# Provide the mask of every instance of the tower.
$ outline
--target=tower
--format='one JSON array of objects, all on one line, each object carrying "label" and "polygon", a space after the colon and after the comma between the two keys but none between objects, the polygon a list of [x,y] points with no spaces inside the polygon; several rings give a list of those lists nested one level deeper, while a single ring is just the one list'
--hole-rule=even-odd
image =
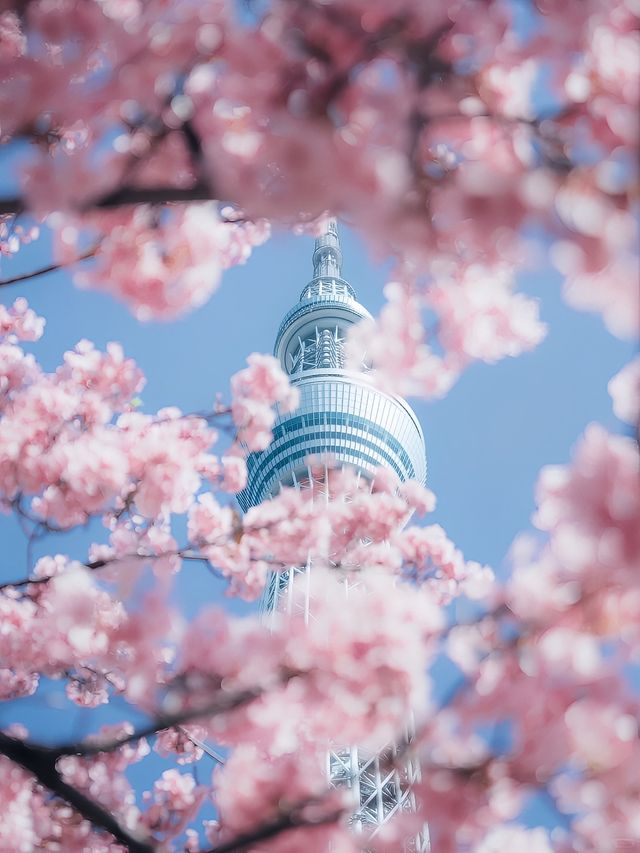
[{"label": "tower", "polygon": [[[300,393],[300,405],[294,412],[278,415],[273,431],[273,441],[266,450],[251,454],[247,460],[248,478],[246,489],[237,496],[243,511],[277,493],[281,485],[313,490],[325,500],[330,500],[327,470],[323,474],[307,460],[331,456],[334,465],[351,466],[364,481],[372,481],[380,467],[390,469],[403,481],[414,479],[424,483],[427,470],[423,435],[415,414],[403,399],[378,391],[369,380],[365,363],[355,372],[345,368],[345,339],[349,326],[371,316],[357,301],[352,287],[342,276],[342,254],[335,220],[331,220],[325,233],[316,239],[313,256],[313,278],[303,289],[298,302],[285,315],[277,332],[274,353]],[[381,754],[370,754],[355,746],[341,748],[327,755],[329,781],[352,788],[359,805],[351,819],[355,829],[373,833],[399,810],[412,809],[411,785],[420,770],[409,759],[400,770],[392,759],[395,746],[391,745]],[[313,607],[309,595],[293,595],[294,587],[299,588],[313,571],[311,555],[305,565],[272,575],[262,600],[265,619],[275,612],[300,610],[307,620]],[[425,840],[418,838],[414,850],[427,849]],[[349,583],[345,578],[345,590],[348,597]]]}]

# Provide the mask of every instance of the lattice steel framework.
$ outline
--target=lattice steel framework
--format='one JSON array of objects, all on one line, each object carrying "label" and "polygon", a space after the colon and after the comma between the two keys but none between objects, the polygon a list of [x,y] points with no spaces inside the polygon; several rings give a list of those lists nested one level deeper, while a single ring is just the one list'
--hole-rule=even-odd
[{"label": "lattice steel framework", "polygon": [[[272,445],[248,458],[248,485],[238,497],[244,511],[276,493],[284,485],[311,491],[314,502],[330,502],[328,470],[307,464],[310,458],[331,457],[334,464],[352,467],[364,481],[372,482],[377,468],[391,468],[401,480],[414,479],[424,482],[427,473],[423,434],[413,411],[404,400],[378,391],[368,380],[365,367],[357,373],[345,370],[344,342],[349,325],[371,316],[356,300],[354,290],[341,274],[342,255],[336,225],[332,219],[326,233],[315,241],[313,279],[303,290],[299,301],[285,316],[278,331],[274,352],[300,392],[300,406],[295,412],[277,415]],[[354,830],[372,835],[397,812],[415,808],[410,786],[419,778],[419,767],[411,760],[397,758],[398,745],[392,744],[378,754],[367,753],[359,747],[343,745],[327,754],[327,774],[333,784],[352,788],[358,806],[351,819]],[[262,608],[266,622],[278,614],[298,614],[308,621],[314,619],[312,579],[313,565],[310,555],[306,564],[272,576],[263,595]],[[361,584],[336,570],[336,581],[344,586],[346,607],[352,587]],[[409,847],[416,852],[429,850],[426,835],[421,834]],[[411,741],[411,731],[408,724],[403,742]]]}]

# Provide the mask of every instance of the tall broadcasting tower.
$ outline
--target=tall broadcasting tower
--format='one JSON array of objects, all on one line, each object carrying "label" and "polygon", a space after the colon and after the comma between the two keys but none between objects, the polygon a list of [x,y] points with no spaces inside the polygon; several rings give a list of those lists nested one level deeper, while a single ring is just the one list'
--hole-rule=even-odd
[{"label": "tall broadcasting tower", "polygon": [[[335,220],[331,220],[326,233],[315,240],[312,280],[304,287],[298,303],[288,311],[279,327],[273,352],[301,394],[298,410],[277,416],[271,446],[248,457],[248,484],[238,498],[243,511],[276,494],[282,485],[312,490],[315,499],[330,500],[328,472],[308,463],[310,458],[330,457],[335,465],[352,467],[363,480],[372,482],[379,467],[390,469],[403,481],[414,478],[423,484],[426,474],[425,442],[416,416],[405,401],[375,389],[367,377],[364,364],[359,372],[346,371],[344,345],[349,326],[371,316],[356,300],[354,290],[342,276],[342,254]],[[394,745],[376,755],[354,746],[341,748],[328,754],[328,772],[331,783],[352,788],[359,805],[352,818],[354,830],[372,833],[399,811],[413,809],[411,786],[420,770],[410,761],[393,762]],[[311,554],[305,566],[272,575],[263,600],[264,617],[280,612],[300,612],[307,621],[313,608],[308,582],[313,571]],[[421,836],[412,846],[414,850],[429,849]],[[345,577],[345,604],[348,608],[349,580]]]}]

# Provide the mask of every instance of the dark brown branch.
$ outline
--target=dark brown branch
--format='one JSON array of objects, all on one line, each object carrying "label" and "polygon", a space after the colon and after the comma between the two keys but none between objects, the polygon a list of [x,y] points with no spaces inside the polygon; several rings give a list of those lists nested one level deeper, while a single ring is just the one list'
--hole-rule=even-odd
[{"label": "dark brown branch", "polygon": [[0,753],[33,775],[38,782],[58,797],[64,800],[93,825],[109,833],[132,853],[153,853],[155,846],[136,837],[118,823],[114,817],[100,805],[64,781],[57,769],[55,752],[44,747],[28,743],[0,731]]},{"label": "dark brown branch", "polygon": [[25,210],[24,200],[20,197],[8,197],[0,200],[0,216],[18,214],[23,213]]},{"label": "dark brown branch", "polygon": [[[129,205],[150,204],[155,205],[167,203],[198,201],[207,200],[215,200],[212,190],[205,182],[199,182],[190,188],[174,187],[123,187],[87,204],[87,209],[109,209]],[[11,197],[0,200],[0,215],[23,213],[25,208],[23,199],[19,197]]]},{"label": "dark brown branch", "polygon": [[[263,688],[254,688],[234,693],[219,695],[211,702],[205,705],[155,717],[150,723],[127,735],[107,741],[80,741],[51,748],[50,753],[57,758],[64,756],[74,756],[89,757],[103,753],[112,752],[127,744],[155,734],[162,730],[185,724],[196,719],[218,715],[242,706],[262,696]],[[287,680],[300,673],[287,673],[282,680]]]},{"label": "dark brown branch", "polygon": [[[63,756],[91,757],[103,753],[114,751],[127,744],[157,733],[162,730],[190,722],[195,719],[220,714],[255,700],[262,694],[264,688],[254,688],[227,695],[217,695],[214,701],[206,705],[170,714],[160,715],[145,726],[128,735],[105,742],[95,741],[81,741],[54,747],[47,747],[18,739],[0,731],[0,753],[32,774],[38,782],[69,804],[83,817],[96,826],[109,832],[133,853],[153,853],[155,847],[133,836],[117,822],[109,812],[64,781],[56,767],[56,762]],[[280,676],[284,682],[301,673],[288,671]],[[269,827],[270,837],[278,830]]]},{"label": "dark brown branch", "polygon": [[56,264],[52,264],[23,274],[6,279],[0,281],[0,287],[15,284],[67,268],[77,263],[95,256],[99,246],[96,245],[82,254],[69,261]]},{"label": "dark brown branch", "polygon": [[154,205],[168,203],[210,200],[216,199],[208,183],[201,181],[190,188],[176,187],[122,187],[86,206],[90,209],[109,209],[127,205],[150,204]]}]

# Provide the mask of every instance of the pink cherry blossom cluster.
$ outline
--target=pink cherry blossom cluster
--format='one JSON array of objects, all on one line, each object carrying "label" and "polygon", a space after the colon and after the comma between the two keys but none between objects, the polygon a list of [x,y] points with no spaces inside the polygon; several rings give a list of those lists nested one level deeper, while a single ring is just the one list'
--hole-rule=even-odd
[{"label": "pink cherry blossom cluster", "polygon": [[[18,224],[15,224],[13,217],[0,215],[0,257],[5,256],[10,256],[16,254],[22,246],[27,245],[31,243],[38,238],[40,232],[38,226],[32,226],[27,229]],[[0,34],[0,45],[2,42],[2,37]],[[3,26],[0,20],[0,28]]]},{"label": "pink cherry blossom cluster", "polygon": [[[353,587],[350,611],[336,605],[345,594],[335,573],[318,570],[310,582],[316,616],[307,626],[301,616],[282,620],[270,631],[255,622],[231,621],[219,612],[204,610],[186,630],[179,644],[176,678],[189,686],[181,701],[203,706],[214,685],[222,683],[224,694],[240,694],[246,690],[257,691],[257,698],[248,705],[210,719],[207,730],[217,741],[232,745],[254,743],[276,755],[310,747],[320,748],[338,734],[347,743],[356,741],[375,748],[387,743],[407,717],[410,707],[423,708],[427,701],[426,667],[431,647],[444,623],[440,607],[431,592],[394,587],[392,578],[373,575],[366,586]],[[409,657],[404,653],[408,647],[415,651]],[[305,594],[301,587],[294,595]]]},{"label": "pink cherry blossom cluster", "polygon": [[[216,287],[223,267],[241,260],[268,235],[265,219],[291,224],[315,222],[328,209],[356,224],[373,242],[423,273],[459,258],[467,264],[512,264],[523,255],[522,227],[540,225],[552,235],[552,258],[564,276],[566,300],[580,309],[600,311],[613,333],[629,337],[637,328],[638,307],[634,258],[638,250],[632,211],[637,172],[632,151],[638,140],[638,14],[632,0],[578,0],[532,7],[526,28],[518,21],[517,8],[498,0],[461,0],[426,11],[417,0],[406,1],[392,14],[379,3],[272,3],[251,25],[237,20],[231,0],[207,0],[196,7],[182,1],[120,4],[69,0],[53,5],[37,0],[22,18],[9,9],[2,13],[0,122],[4,139],[32,138],[34,142],[21,174],[21,197],[6,207],[47,217],[67,260],[80,232],[96,232],[96,265],[78,276],[85,284],[106,288],[125,299],[140,318],[171,317],[201,303]],[[236,211],[230,225],[220,222],[213,207],[168,207],[168,202],[194,202],[212,198]]]},{"label": "pink cherry blossom cluster", "polygon": [[619,419],[627,423],[637,426],[640,422],[640,356],[636,356],[633,360],[626,365],[618,374],[611,379],[608,385],[608,389],[612,399],[614,412]]},{"label": "pink cherry blossom cluster", "polygon": [[92,673],[109,667],[113,652],[112,638],[127,619],[122,603],[97,587],[84,567],[58,558],[56,567],[48,566],[47,571],[57,571],[48,583],[34,583],[25,597],[10,588],[0,594],[0,608],[3,614],[3,627],[0,633],[0,645],[2,649],[2,680],[0,691],[4,699],[32,693],[37,689],[40,676],[61,677],[62,673],[78,672],[72,680],[69,695],[82,706],[94,706],[107,701],[103,678],[94,679]]},{"label": "pink cherry blossom cluster", "polygon": [[[224,222],[211,204],[189,206],[168,211],[160,217],[147,208],[137,207],[128,215],[111,214],[108,218],[97,216],[96,229],[105,233],[96,252],[95,261],[88,270],[76,272],[75,279],[80,286],[107,289],[130,305],[138,319],[144,320],[173,318],[203,303],[218,286],[223,268],[247,261],[253,247],[267,240],[269,229],[267,223]],[[63,224],[59,236],[61,257],[73,257],[80,231],[71,224]]]},{"label": "pink cherry blossom cluster", "polygon": [[[558,849],[607,849],[620,837],[637,844],[640,837],[632,803],[631,767],[638,761],[638,697],[625,680],[623,669],[637,659],[640,639],[637,628],[639,598],[635,572],[640,556],[637,519],[640,515],[640,484],[637,454],[630,439],[610,435],[593,424],[579,444],[572,465],[542,470],[535,523],[550,535],[543,545],[523,538],[513,548],[515,570],[503,593],[492,592],[486,617],[470,625],[457,625],[446,634],[447,654],[465,676],[451,703],[436,717],[427,719],[420,733],[423,755],[423,782],[419,787],[429,821],[431,838],[445,849],[455,850],[459,844],[499,837],[498,826],[517,817],[527,799],[544,789],[560,815],[572,815],[571,832],[557,831]],[[478,724],[508,727],[508,746],[499,748]]]},{"label": "pink cherry blossom cluster", "polygon": [[180,834],[197,812],[206,795],[206,787],[198,785],[192,775],[178,772],[175,768],[164,771],[156,781],[152,791],[145,794],[146,808],[141,815],[141,828],[143,827],[157,839],[170,839]]},{"label": "pink cherry blossom cluster", "polygon": [[542,470],[537,491],[538,509],[533,521],[539,528],[552,533],[550,545],[552,552],[565,571],[580,579],[581,584],[593,583],[602,586],[600,575],[604,570],[608,581],[626,587],[635,585],[635,574],[640,558],[640,530],[637,523],[640,512],[640,489],[637,453],[632,439],[610,435],[598,425],[590,425],[577,449],[574,467],[550,466]]},{"label": "pink cherry blossom cluster", "polygon": [[[140,761],[149,754],[149,747],[145,739],[141,739],[134,743],[125,745],[116,750],[90,757],[65,756],[59,759],[57,767],[66,781],[93,798],[112,811],[128,826],[138,820],[135,793],[124,772],[132,765]],[[133,732],[132,724],[124,724],[103,726],[98,733],[89,739],[89,744],[106,742],[127,736]]]},{"label": "pink cherry blossom cluster", "polygon": [[441,525],[433,524],[421,527],[412,526],[393,537],[392,542],[398,547],[401,557],[402,574],[421,584],[431,586],[444,602],[462,594],[470,598],[488,600],[495,582],[493,571],[489,567],[466,561],[460,551],[448,537]]},{"label": "pink cherry blossom cluster", "polygon": [[8,310],[4,305],[0,305],[0,337],[12,341],[18,340],[27,341],[37,341],[42,335],[45,323],[44,318],[37,316],[33,310],[28,307],[27,301],[23,298],[18,298]]},{"label": "pink cherry blossom cluster", "polygon": [[545,336],[546,327],[539,319],[537,302],[513,290],[513,276],[505,266],[489,268],[471,265],[463,269],[458,267],[453,275],[441,273],[421,294],[409,285],[395,282],[385,286],[387,300],[378,320],[364,320],[349,335],[348,351],[351,366],[356,369],[363,361],[372,368],[372,377],[381,388],[410,395],[441,397],[447,393],[464,368],[473,361],[495,362],[535,348]]},{"label": "pink cherry blossom cluster", "polygon": [[[359,572],[362,567],[376,566],[389,573],[400,573],[404,558],[422,568],[438,550],[438,545],[432,550],[424,543],[420,558],[412,548],[412,538],[421,533],[417,527],[399,531],[414,510],[421,514],[433,509],[435,502],[432,493],[415,482],[400,485],[397,480],[380,472],[373,485],[362,482],[354,472],[333,470],[320,466],[316,472],[323,496],[329,493],[331,500],[317,500],[312,492],[285,488],[274,498],[249,510],[243,520],[231,507],[220,504],[211,493],[201,494],[188,511],[188,539],[209,562],[229,579],[231,592],[253,599],[262,592],[269,571],[286,571],[291,565],[303,565],[311,554],[316,565],[338,565],[345,571]],[[441,532],[456,557],[456,572],[451,572],[447,583],[450,591],[469,575],[480,576],[474,564],[465,565],[463,558]],[[446,594],[442,574],[432,572],[439,594]]]},{"label": "pink cherry blossom cluster", "polygon": [[247,830],[276,820],[281,812],[283,802],[290,802],[293,794],[297,799],[299,819],[316,825],[312,831],[296,829],[260,846],[267,850],[282,853],[295,853],[302,846],[311,853],[321,853],[329,849],[342,853],[355,853],[359,848],[353,835],[347,831],[346,821],[323,821],[325,815],[345,815],[353,804],[348,794],[335,789],[330,792],[326,790],[326,774],[323,755],[292,752],[273,756],[251,744],[245,744],[234,751],[231,757],[224,767],[214,773],[214,797],[220,813],[220,822],[216,829],[215,841],[219,843],[236,837]]},{"label": "pink cherry blossom cluster", "polygon": [[12,349],[8,387],[2,401],[3,419],[0,428],[2,451],[0,458],[0,489],[5,505],[26,495],[35,495],[32,508],[43,517],[67,526],[82,522],[89,515],[107,507],[125,485],[127,472],[126,457],[108,423],[115,413],[129,407],[132,395],[144,384],[142,375],[131,361],[125,359],[118,345],[112,345],[106,354],[97,353],[89,343],[81,342],[73,353],[67,353],[64,366],[54,374],[43,374],[28,357],[22,358]]},{"label": "pink cherry blossom cluster", "polygon": [[156,752],[165,757],[172,754],[176,754],[178,764],[189,764],[200,760],[204,753],[202,743],[207,733],[205,728],[197,723],[177,728],[167,729],[158,733],[154,747]]},{"label": "pink cherry blossom cluster", "polygon": [[[43,324],[21,299],[1,320],[7,337],[0,345],[0,361],[5,371],[2,381],[0,437],[0,497],[6,506],[31,498],[30,511],[47,523],[69,528],[98,513],[135,511],[151,521],[187,511],[205,480],[231,493],[242,489],[246,481],[246,466],[238,452],[227,453],[220,460],[210,452],[218,437],[204,417],[186,416],[176,408],[167,408],[152,416],[135,411],[136,395],[144,385],[144,377],[133,361],[125,357],[119,344],[108,344],[106,353],[101,353],[85,340],[64,355],[63,365],[51,374],[42,373],[34,359],[11,341],[19,336],[33,339],[39,335]],[[285,375],[272,357],[251,355],[248,367],[232,378],[233,408],[241,440],[268,442],[274,417],[273,406],[292,407],[296,399]]]},{"label": "pink cherry blossom cluster", "polygon": [[271,429],[276,420],[273,406],[277,405],[281,411],[285,413],[293,410],[298,406],[298,391],[290,386],[287,375],[282,369],[277,359],[271,356],[254,353],[248,357],[248,367],[235,374],[231,381],[231,389],[232,397],[231,412],[238,431],[238,440],[251,451],[261,450],[268,446],[272,437]]}]

